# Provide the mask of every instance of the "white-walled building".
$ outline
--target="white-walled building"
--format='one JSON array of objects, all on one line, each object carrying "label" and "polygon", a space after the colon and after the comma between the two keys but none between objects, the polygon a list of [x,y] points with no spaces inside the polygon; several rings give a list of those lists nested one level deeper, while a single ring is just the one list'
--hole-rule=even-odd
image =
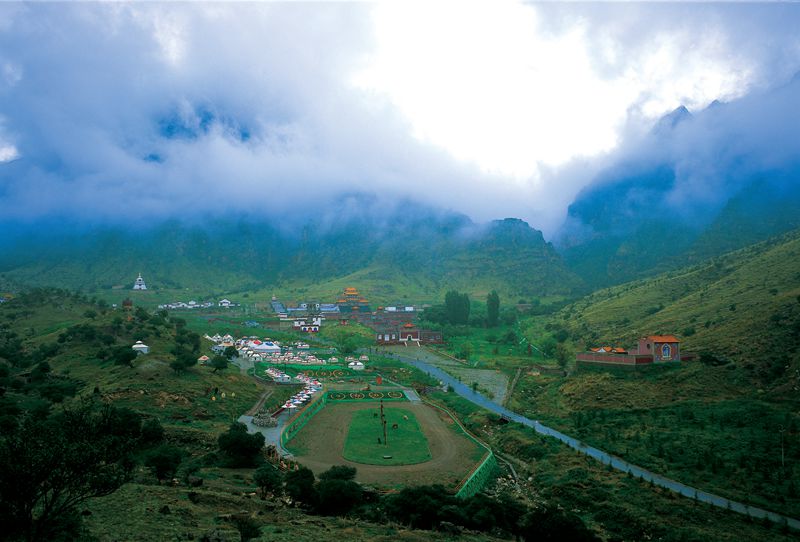
[{"label": "white-walled building", "polygon": [[145,345],[142,341],[137,341],[132,347],[133,350],[137,352],[137,354],[141,355],[148,354],[149,352],[149,346]]},{"label": "white-walled building", "polygon": [[141,273],[140,272],[134,284],[133,289],[134,290],[147,290],[147,287],[143,278],[142,277]]}]

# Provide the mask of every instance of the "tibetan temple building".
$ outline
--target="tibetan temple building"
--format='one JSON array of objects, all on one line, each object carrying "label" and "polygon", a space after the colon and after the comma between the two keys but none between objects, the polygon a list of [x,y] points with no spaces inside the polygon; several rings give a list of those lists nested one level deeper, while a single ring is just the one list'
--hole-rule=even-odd
[{"label": "tibetan temple building", "polygon": [[680,340],[673,335],[653,335],[639,338],[637,348],[628,350],[620,347],[604,346],[593,348],[586,352],[576,353],[576,360],[579,366],[585,364],[632,366],[632,367],[657,363],[664,363],[685,361],[694,358],[692,354],[682,354],[680,348]]},{"label": "tibetan temple building", "polygon": [[355,287],[346,287],[341,298],[337,300],[338,307],[341,313],[367,313],[371,311],[368,300],[361,295]]}]

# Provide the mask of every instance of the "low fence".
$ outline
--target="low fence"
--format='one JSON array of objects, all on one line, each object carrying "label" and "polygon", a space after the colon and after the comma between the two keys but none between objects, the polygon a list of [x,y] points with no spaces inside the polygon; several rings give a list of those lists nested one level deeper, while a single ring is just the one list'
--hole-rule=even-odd
[{"label": "low fence", "polygon": [[315,415],[327,404],[327,393],[323,392],[318,399],[308,404],[297,413],[286,425],[280,435],[280,440],[281,446],[285,448],[286,443],[294,437],[308,422]]},{"label": "low fence", "polygon": [[405,393],[398,391],[366,391],[358,390],[350,391],[340,390],[327,392],[327,401],[344,402],[382,401],[408,401]]},{"label": "low fence", "polygon": [[359,376],[362,372],[351,369],[344,363],[338,365],[334,364],[290,364],[266,362],[256,362],[254,365],[257,373],[263,374],[264,370],[268,368],[280,369],[291,376],[302,373],[315,378],[343,378],[355,376]]},{"label": "low fence", "polygon": [[486,454],[482,460],[461,483],[456,493],[456,497],[465,498],[470,497],[476,494],[485,487],[487,483],[495,477],[499,469],[495,455],[491,451]]},{"label": "low fence", "polygon": [[467,437],[486,450],[486,452],[478,463],[462,480],[458,485],[456,489],[456,496],[460,498],[466,498],[474,495],[484,488],[487,483],[495,476],[499,469],[495,455],[489,446],[469,431],[461,422],[456,415],[447,408],[426,399],[422,399],[425,403],[446,413],[459,427]]}]

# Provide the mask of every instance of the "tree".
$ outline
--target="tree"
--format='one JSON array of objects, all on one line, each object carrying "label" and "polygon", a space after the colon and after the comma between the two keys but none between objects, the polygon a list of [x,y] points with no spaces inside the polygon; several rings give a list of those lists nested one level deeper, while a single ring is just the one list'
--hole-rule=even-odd
[{"label": "tree", "polygon": [[356,468],[344,465],[336,465],[321,474],[319,478],[323,481],[328,480],[354,480],[357,472]]},{"label": "tree", "polygon": [[317,511],[321,514],[335,516],[343,516],[350,512],[353,508],[361,504],[363,497],[361,486],[353,480],[334,479],[322,480],[318,485],[317,492],[318,496]]},{"label": "tree", "polygon": [[565,343],[561,342],[556,345],[555,352],[556,359],[558,364],[561,369],[566,369],[567,364],[574,354],[572,351]]},{"label": "tree", "polygon": [[225,370],[228,365],[228,359],[223,356],[217,355],[212,358],[209,365],[213,368],[215,373],[220,370]]},{"label": "tree", "polygon": [[170,363],[170,367],[177,373],[184,372],[189,368],[197,364],[197,357],[196,353],[184,349],[180,346],[177,345],[171,350],[176,359]]},{"label": "tree", "polygon": [[256,463],[259,453],[264,445],[265,439],[261,433],[248,434],[246,425],[236,422],[231,425],[228,431],[222,434],[218,439],[218,443],[220,450],[227,460],[227,465],[231,467],[252,467]]},{"label": "tree", "polygon": [[261,534],[260,527],[256,521],[249,517],[237,517],[232,520],[232,522],[238,531],[242,542],[248,542],[254,538],[258,538]]},{"label": "tree", "polygon": [[540,508],[530,511],[523,519],[523,539],[527,542],[547,542],[551,541],[578,542],[599,542],[599,538],[590,530],[586,526],[578,516],[554,509]]},{"label": "tree", "polygon": [[332,339],[339,354],[353,354],[358,348],[360,346],[358,338],[354,332],[344,329],[337,329],[333,331]]},{"label": "tree", "polygon": [[503,343],[511,345],[516,345],[519,340],[518,335],[512,330],[508,330],[504,335],[501,340]]},{"label": "tree", "polygon": [[276,495],[281,492],[283,483],[283,476],[281,472],[271,464],[267,463],[259,467],[254,474],[254,480],[261,492],[261,498],[265,500],[267,492]]},{"label": "tree", "polygon": [[441,485],[434,485],[430,486],[424,486],[406,487],[396,494],[389,496],[384,503],[387,516],[393,520],[416,529],[433,529],[440,521],[440,511],[445,507],[459,504],[458,499],[452,495]]},{"label": "tree", "polygon": [[143,446],[148,446],[160,444],[164,441],[164,430],[159,420],[155,418],[145,420],[142,424],[140,434],[140,441]]},{"label": "tree", "polygon": [[140,307],[136,307],[135,312],[134,310],[134,315],[137,320],[141,322],[145,322],[150,319],[149,318],[149,314],[144,308]]},{"label": "tree", "polygon": [[27,415],[17,425],[0,435],[0,518],[3,529],[3,535],[11,539],[25,539],[29,541],[64,539],[75,539],[79,525],[77,507],[90,498],[111,494],[130,478],[134,464],[130,455],[139,436],[140,422],[136,414],[106,406],[98,407],[91,403],[84,402],[74,409],[65,409],[40,422]]},{"label": "tree", "polygon": [[464,325],[469,322],[470,304],[468,294],[462,294],[454,290],[446,292],[445,299],[445,314],[447,319],[451,324],[458,325]]},{"label": "tree", "polygon": [[162,480],[174,477],[175,473],[180,465],[183,453],[181,449],[168,444],[163,444],[147,453],[144,464],[152,469],[158,479]]},{"label": "tree", "polygon": [[544,338],[541,342],[539,346],[540,349],[546,357],[550,358],[554,357],[556,353],[557,341],[553,338],[548,336]]},{"label": "tree", "polygon": [[223,354],[223,355],[226,359],[231,360],[237,357],[238,357],[238,352],[235,347],[231,346],[229,346],[224,349]]},{"label": "tree", "polygon": [[306,467],[301,467],[297,470],[291,471],[285,475],[285,486],[286,492],[295,502],[299,501],[305,503],[310,506],[314,506],[317,501],[317,494],[314,485],[315,480],[313,472]]},{"label": "tree", "polygon": [[496,327],[498,324],[500,309],[500,301],[498,293],[494,290],[487,295],[487,323],[489,327]]},{"label": "tree", "polygon": [[133,360],[137,357],[137,353],[129,347],[125,346],[118,346],[113,349],[111,356],[115,364],[129,367],[133,367]]}]

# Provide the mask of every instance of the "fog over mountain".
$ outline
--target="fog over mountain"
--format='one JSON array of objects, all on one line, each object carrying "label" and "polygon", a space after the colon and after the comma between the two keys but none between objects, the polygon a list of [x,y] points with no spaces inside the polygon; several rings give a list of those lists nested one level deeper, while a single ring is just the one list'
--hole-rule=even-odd
[{"label": "fog over mountain", "polygon": [[[300,225],[347,200],[348,193],[366,197],[376,216],[407,201],[466,214],[479,223],[508,216],[523,218],[552,237],[578,192],[588,186],[602,186],[656,163],[669,163],[676,177],[657,180],[668,206],[693,217],[722,208],[727,197],[758,172],[791,171],[797,154],[797,85],[786,83],[800,67],[799,8],[795,5],[529,5],[515,3],[394,7],[369,4],[5,4],[0,5],[0,215],[5,233],[54,223],[151,225],[169,219],[201,222],[209,217],[247,216]],[[695,117],[672,128],[673,136],[643,138],[660,117],[684,103]],[[727,105],[698,114],[716,98]]]},{"label": "fog over mountain", "polygon": [[684,264],[688,260],[719,254],[800,226],[800,75],[784,85],[727,103],[714,102],[706,109],[693,113],[682,107],[661,119],[647,136],[621,153],[618,161],[597,175],[595,182],[581,192],[569,209],[568,219],[560,232],[559,243],[575,264],[584,266],[584,273],[627,279],[667,262],[672,266]]}]

